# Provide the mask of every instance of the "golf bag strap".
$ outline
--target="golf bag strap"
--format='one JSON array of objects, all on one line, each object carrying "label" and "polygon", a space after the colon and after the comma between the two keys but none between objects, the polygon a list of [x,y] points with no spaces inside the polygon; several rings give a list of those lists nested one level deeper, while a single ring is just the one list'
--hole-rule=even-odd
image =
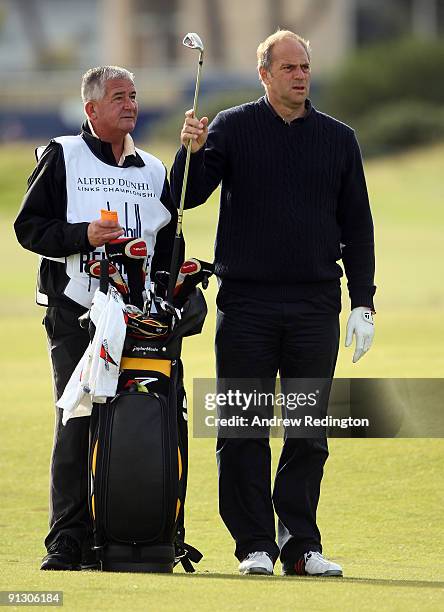
[{"label": "golf bag strap", "polygon": [[109,263],[107,259],[102,259],[100,262],[100,291],[106,295],[108,293],[109,283]]},{"label": "golf bag strap", "polygon": [[176,542],[175,546],[176,550],[175,565],[177,565],[180,561],[186,573],[194,573],[195,570],[191,562],[198,563],[203,557],[202,553],[195,548],[188,544],[184,542]]}]

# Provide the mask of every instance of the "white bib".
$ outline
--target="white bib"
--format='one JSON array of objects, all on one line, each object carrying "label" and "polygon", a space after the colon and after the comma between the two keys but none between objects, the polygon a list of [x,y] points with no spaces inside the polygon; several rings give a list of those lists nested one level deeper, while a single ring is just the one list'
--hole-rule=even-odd
[{"label": "white bib", "polygon": [[[147,284],[149,284],[150,267],[155,245],[157,232],[171,220],[171,214],[160,200],[165,179],[166,170],[159,160],[146,152],[136,149],[145,163],[144,167],[129,167],[125,168],[109,165],[99,160],[91,151],[81,136],[67,136],[54,139],[63,147],[66,172],[67,206],[66,219],[68,223],[89,222],[99,219],[101,209],[117,211],[119,223],[124,230],[124,236],[141,238],[147,245]],[[87,308],[91,307],[91,301],[99,282],[89,277],[85,271],[85,265],[89,259],[99,259],[103,257],[104,247],[96,247],[93,252],[77,254],[54,260],[66,262],[66,272],[70,279],[64,292],[67,297]]]}]

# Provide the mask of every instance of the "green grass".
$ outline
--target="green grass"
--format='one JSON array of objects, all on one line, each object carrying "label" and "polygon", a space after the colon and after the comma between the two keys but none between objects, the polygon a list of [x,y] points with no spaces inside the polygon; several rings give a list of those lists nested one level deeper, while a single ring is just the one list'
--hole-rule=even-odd
[{"label": "green grass", "polygon": [[[2,323],[0,441],[1,446],[0,563],[0,589],[43,590],[64,590],[64,606],[74,610],[101,609],[168,610],[282,610],[297,609],[320,610],[443,610],[443,494],[443,440],[332,440],[318,515],[326,554],[344,565],[346,578],[338,580],[238,577],[233,544],[218,515],[214,440],[190,439],[190,483],[188,495],[188,540],[205,553],[196,575],[184,575],[180,570],[172,576],[98,574],[94,573],[43,573],[38,570],[47,523],[48,468],[52,436],[51,388],[42,322],[43,310],[33,305],[36,256],[22,250],[16,243],[11,224],[33,164],[33,146],[0,147],[1,225],[0,257],[3,263],[2,299],[0,309]],[[440,377],[444,371],[443,285],[440,281],[444,246],[442,231],[444,219],[442,169],[444,146],[440,146],[366,164],[366,172],[374,213],[377,243],[376,339],[371,352],[355,366],[351,364],[351,349],[340,348],[337,376]],[[184,352],[187,386],[190,391],[193,377],[212,377],[214,370],[213,346],[215,281],[207,292],[209,312],[203,335],[185,340]],[[189,254],[210,259],[217,216],[217,194],[205,207],[185,213],[185,230]],[[350,309],[344,293],[342,327]],[[272,440],[275,464],[279,453],[280,440]],[[173,152],[157,149],[168,165]]]}]

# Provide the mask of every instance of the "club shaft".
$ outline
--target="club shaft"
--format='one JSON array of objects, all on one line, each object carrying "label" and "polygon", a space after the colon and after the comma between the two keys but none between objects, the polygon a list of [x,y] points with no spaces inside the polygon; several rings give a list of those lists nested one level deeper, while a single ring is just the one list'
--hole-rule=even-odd
[{"label": "club shaft", "polygon": [[[190,139],[187,146],[187,151],[182,186],[180,202],[178,213],[178,220],[176,230],[176,236],[180,237],[182,230],[182,220],[185,200],[191,152],[192,140]],[[200,78],[203,61],[203,52],[200,52],[199,57],[194,96],[193,107],[193,117],[196,117],[197,109],[197,105],[200,83]]]},{"label": "club shaft", "polygon": [[[167,292],[167,301],[171,301],[172,299],[175,286],[179,269],[179,259],[182,230],[182,220],[186,193],[192,141],[190,139],[187,146],[187,150],[181,194],[175,238],[171,262],[168,287]],[[203,51],[200,51],[199,57],[194,96],[193,107],[193,117],[196,117],[201,73],[203,61]]]}]

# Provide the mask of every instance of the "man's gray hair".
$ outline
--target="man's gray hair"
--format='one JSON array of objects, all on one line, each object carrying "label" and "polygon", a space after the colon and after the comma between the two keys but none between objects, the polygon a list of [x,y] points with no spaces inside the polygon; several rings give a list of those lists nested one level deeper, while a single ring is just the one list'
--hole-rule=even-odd
[{"label": "man's gray hair", "polygon": [[134,84],[134,74],[124,68],[117,66],[99,66],[88,70],[82,77],[81,92],[81,96],[84,103],[91,101],[96,101],[102,99],[105,94],[105,86],[107,81],[113,79],[121,79],[130,81]]}]

